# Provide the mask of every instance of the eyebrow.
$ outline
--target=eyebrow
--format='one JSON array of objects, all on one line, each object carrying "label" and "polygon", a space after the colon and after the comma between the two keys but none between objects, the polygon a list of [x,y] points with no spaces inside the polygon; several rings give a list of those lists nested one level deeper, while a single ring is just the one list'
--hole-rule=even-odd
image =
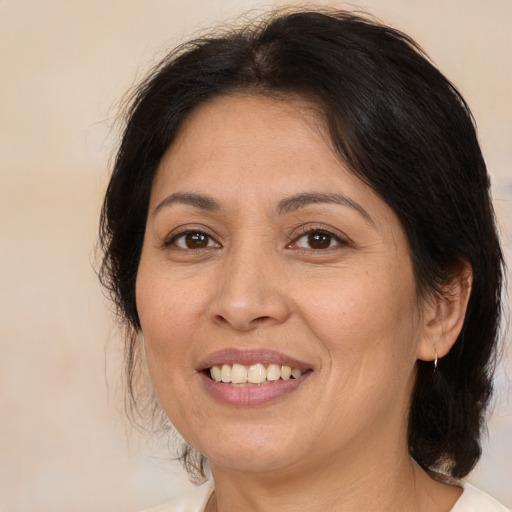
[{"label": "eyebrow", "polygon": [[161,201],[152,212],[153,217],[154,216],[165,207],[168,207],[174,204],[181,204],[190,205],[203,210],[210,211],[215,211],[221,208],[219,203],[209,196],[195,193],[183,193],[177,192],[170,195]]},{"label": "eyebrow", "polygon": [[[369,223],[374,224],[374,221],[364,208],[354,201],[346,196],[341,194],[335,193],[310,192],[298,194],[284,199],[279,202],[276,212],[280,215],[286,214],[306,207],[313,204],[327,203],[328,204],[335,204],[351,208],[363,216]],[[152,212],[153,217],[163,209],[174,204],[183,204],[193,206],[202,210],[211,211],[217,211],[221,209],[221,205],[214,199],[206,195],[195,193],[186,193],[176,192],[163,199]]]},{"label": "eyebrow", "polygon": [[292,196],[282,200],[279,202],[277,210],[279,214],[284,214],[304,208],[312,204],[326,203],[329,204],[335,204],[351,208],[363,216],[370,224],[375,224],[372,218],[364,208],[351,199],[344,195],[336,193],[331,193],[313,192],[311,193],[304,193]]}]

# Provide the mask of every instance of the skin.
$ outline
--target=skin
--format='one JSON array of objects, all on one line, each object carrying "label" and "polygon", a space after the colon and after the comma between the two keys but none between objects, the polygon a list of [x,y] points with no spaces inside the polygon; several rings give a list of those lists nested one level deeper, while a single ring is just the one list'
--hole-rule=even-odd
[{"label": "skin", "polygon": [[[194,110],[162,160],[153,183],[143,249],[137,279],[136,296],[151,380],[161,405],[183,438],[209,459],[217,491],[208,504],[207,511],[251,510],[300,510],[365,511],[449,511],[461,493],[461,489],[434,482],[410,460],[407,447],[407,418],[418,358],[430,360],[447,353],[461,328],[470,287],[467,267],[454,282],[449,297],[418,299],[407,241],[399,221],[389,206],[347,169],[331,149],[321,121],[306,102],[237,94],[217,98]],[[197,365],[210,354],[226,348],[275,350],[309,364],[313,373],[294,391],[262,406],[235,407],[215,400],[206,390]],[[341,202],[303,202],[279,212],[281,201],[299,194],[337,194],[345,199]],[[205,208],[205,203],[164,200],[174,194],[199,194],[216,203],[217,209]],[[194,245],[194,233],[203,233],[202,243]]]}]

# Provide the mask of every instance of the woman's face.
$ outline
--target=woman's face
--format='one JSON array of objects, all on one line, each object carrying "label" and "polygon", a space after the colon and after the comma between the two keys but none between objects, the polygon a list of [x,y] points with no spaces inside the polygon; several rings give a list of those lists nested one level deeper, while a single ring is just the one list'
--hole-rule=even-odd
[{"label": "woman's face", "polygon": [[157,397],[173,424],[187,441],[209,459],[213,467],[252,472],[307,468],[367,452],[380,453],[389,445],[406,448],[407,413],[415,375],[415,362],[424,331],[407,242],[398,219],[386,203],[344,166],[331,149],[321,123],[304,102],[275,100],[258,96],[232,95],[212,100],[192,113],[162,160],[153,185],[142,254],[137,279],[136,296],[150,374]]}]

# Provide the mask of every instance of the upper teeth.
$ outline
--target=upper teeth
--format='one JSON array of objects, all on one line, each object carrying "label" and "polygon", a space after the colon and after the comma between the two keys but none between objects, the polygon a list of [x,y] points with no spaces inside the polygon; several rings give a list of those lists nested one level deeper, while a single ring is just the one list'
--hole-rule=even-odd
[{"label": "upper teeth", "polygon": [[220,382],[238,384],[248,383],[259,384],[264,382],[275,381],[280,379],[287,380],[291,377],[296,378],[302,376],[302,371],[298,369],[293,369],[288,366],[282,366],[275,364],[270,364],[267,368],[262,364],[258,363],[247,367],[241,364],[235,364],[231,365],[227,364],[222,365],[222,367],[214,366],[210,368],[210,374],[213,380]]}]

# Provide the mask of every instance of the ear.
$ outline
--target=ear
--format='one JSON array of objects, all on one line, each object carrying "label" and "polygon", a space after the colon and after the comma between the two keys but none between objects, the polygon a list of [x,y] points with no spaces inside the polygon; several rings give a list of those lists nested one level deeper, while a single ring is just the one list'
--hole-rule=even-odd
[{"label": "ear", "polygon": [[471,265],[467,262],[461,261],[454,270],[452,280],[441,293],[426,299],[423,310],[423,335],[418,346],[417,359],[429,361],[445,356],[453,346],[462,328],[472,287],[473,275]]}]

